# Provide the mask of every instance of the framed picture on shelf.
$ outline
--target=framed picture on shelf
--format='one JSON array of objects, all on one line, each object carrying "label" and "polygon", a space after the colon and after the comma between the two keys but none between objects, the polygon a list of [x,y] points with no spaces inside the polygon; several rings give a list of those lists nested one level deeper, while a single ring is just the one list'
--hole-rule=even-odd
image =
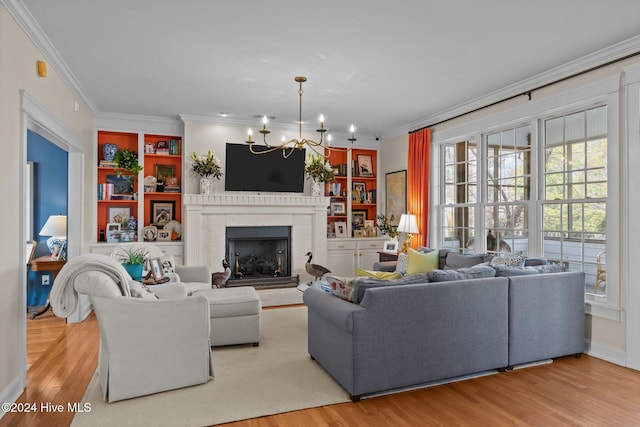
[{"label": "framed picture on shelf", "polygon": [[374,226],[374,220],[364,220],[364,227],[367,228],[373,228]]},{"label": "framed picture on shelf", "polygon": [[364,182],[353,182],[352,184],[352,188],[353,190],[358,192],[359,194],[366,193],[366,183]]},{"label": "framed picture on shelf", "polygon": [[367,218],[367,210],[353,210],[352,213],[352,225],[353,223],[355,229],[362,228],[364,227],[364,223]]},{"label": "framed picture on shelf", "polygon": [[[164,226],[166,224],[170,221],[174,219],[175,211],[175,201],[150,201],[151,222],[156,225],[160,225]],[[160,230],[158,230],[158,240],[162,240],[160,238]]]},{"label": "framed picture on shelf", "polygon": [[155,166],[154,175],[157,180],[160,181],[166,182],[167,178],[172,177],[176,177],[176,169],[175,165],[156,164]]},{"label": "framed picture on shelf", "polygon": [[383,246],[383,252],[388,253],[396,254],[398,252],[399,242],[398,240],[386,240]]},{"label": "framed picture on shelf", "polygon": [[347,237],[347,223],[345,222],[336,222],[334,223],[335,229],[335,234],[336,238],[343,238]]},{"label": "framed picture on shelf", "polygon": [[357,166],[358,176],[365,177],[373,177],[374,175],[373,171],[375,170],[373,168],[372,155],[358,154],[357,157]]},{"label": "framed picture on shelf", "polygon": [[131,216],[131,207],[127,206],[107,206],[107,223],[114,223],[121,224],[126,222]]},{"label": "framed picture on shelf", "polygon": [[170,241],[171,239],[171,230],[160,229],[162,230],[158,230],[158,235],[157,240],[160,241]]},{"label": "framed picture on shelf", "polygon": [[117,242],[119,241],[120,223],[107,223],[106,226],[106,234],[107,242],[112,243]]},{"label": "framed picture on shelf", "polygon": [[353,231],[354,235],[355,238],[359,238],[366,237],[366,234],[364,229],[357,229]]},{"label": "framed picture on shelf", "polygon": [[107,184],[113,184],[113,196],[124,195],[133,195],[133,188],[132,184],[131,175],[122,175],[118,176],[115,174],[111,175],[107,175]]},{"label": "framed picture on shelf", "polygon": [[331,215],[334,216],[339,215],[346,215],[346,213],[345,202],[332,202],[330,203],[331,211]]}]

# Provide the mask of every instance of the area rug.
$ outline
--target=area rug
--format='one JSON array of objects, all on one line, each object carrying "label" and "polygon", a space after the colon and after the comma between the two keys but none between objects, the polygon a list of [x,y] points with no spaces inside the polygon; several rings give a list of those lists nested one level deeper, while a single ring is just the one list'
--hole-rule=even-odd
[{"label": "area rug", "polygon": [[261,320],[261,339],[259,347],[245,346],[234,346],[213,348],[215,379],[205,384],[108,404],[103,401],[97,371],[89,384],[83,402],[91,403],[91,411],[77,414],[72,423],[73,427],[102,426],[204,426],[350,401],[348,395],[316,362],[312,361],[307,351],[307,308],[303,306],[263,310]]}]

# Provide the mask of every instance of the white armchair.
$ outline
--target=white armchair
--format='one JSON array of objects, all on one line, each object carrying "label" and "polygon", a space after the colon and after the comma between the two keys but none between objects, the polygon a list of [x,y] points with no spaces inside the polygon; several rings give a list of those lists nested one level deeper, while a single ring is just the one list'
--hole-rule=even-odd
[{"label": "white armchair", "polygon": [[121,264],[109,256],[93,254],[72,257],[59,273],[53,285],[51,302],[54,313],[60,317],[67,317],[77,305],[77,293],[88,294],[98,320],[100,335],[99,375],[104,399],[111,402],[207,382],[213,375],[212,356],[210,346],[210,320],[209,301],[203,296],[187,296],[185,287],[180,283],[169,283],[152,287],[153,293],[147,290],[138,282],[131,280]]}]

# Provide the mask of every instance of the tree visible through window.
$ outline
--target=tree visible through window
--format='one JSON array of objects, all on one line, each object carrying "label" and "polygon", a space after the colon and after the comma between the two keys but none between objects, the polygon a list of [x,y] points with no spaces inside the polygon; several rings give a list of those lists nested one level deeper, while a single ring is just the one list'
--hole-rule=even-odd
[{"label": "tree visible through window", "polygon": [[[587,289],[592,291],[595,280],[597,254],[605,250],[606,236],[607,168],[607,106],[600,106],[595,108],[545,120],[544,125],[544,198],[542,206],[542,234],[544,255],[567,265],[572,269],[585,271],[586,275]],[[604,292],[604,288],[600,288],[597,292]]]}]

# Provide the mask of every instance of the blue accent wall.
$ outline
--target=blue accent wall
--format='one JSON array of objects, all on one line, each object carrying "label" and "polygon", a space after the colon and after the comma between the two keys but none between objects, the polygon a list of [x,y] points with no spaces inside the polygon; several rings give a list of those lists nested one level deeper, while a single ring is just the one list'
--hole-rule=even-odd
[{"label": "blue accent wall", "polygon": [[[50,254],[46,244],[47,236],[39,236],[39,232],[46,222],[50,215],[62,214],[67,216],[68,198],[68,153],[46,139],[34,132],[28,130],[27,141],[27,160],[33,162],[33,215],[32,234],[37,243],[34,258]],[[27,289],[27,306],[40,306],[45,304],[49,293],[52,285],[42,286],[41,275],[49,274],[51,285],[53,281],[52,273],[37,273],[29,270]]]}]

